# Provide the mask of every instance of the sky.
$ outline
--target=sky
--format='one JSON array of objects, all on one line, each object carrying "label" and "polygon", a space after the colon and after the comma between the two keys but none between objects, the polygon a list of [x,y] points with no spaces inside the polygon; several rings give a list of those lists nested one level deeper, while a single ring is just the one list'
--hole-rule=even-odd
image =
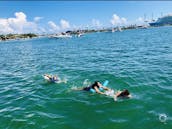
[{"label": "sky", "polygon": [[26,33],[30,32],[37,33],[54,33],[68,30],[90,28],[94,28],[111,27],[127,25],[134,24],[145,24],[144,20],[151,20],[153,15],[153,19],[157,19],[163,15],[172,14],[172,1],[106,1],[73,1],[30,1],[8,1],[4,2],[0,1],[0,34],[13,33]]}]

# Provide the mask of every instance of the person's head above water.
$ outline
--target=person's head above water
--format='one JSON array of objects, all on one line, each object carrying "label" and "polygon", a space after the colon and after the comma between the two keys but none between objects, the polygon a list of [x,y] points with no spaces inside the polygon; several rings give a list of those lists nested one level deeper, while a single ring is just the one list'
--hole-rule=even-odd
[{"label": "person's head above water", "polygon": [[122,91],[117,97],[129,97],[130,94],[128,90],[126,90],[126,89]]},{"label": "person's head above water", "polygon": [[96,85],[100,83],[99,81],[95,81],[94,84],[96,84]]},{"label": "person's head above water", "polygon": [[98,81],[96,81],[92,84],[95,86],[100,86],[102,84]]}]

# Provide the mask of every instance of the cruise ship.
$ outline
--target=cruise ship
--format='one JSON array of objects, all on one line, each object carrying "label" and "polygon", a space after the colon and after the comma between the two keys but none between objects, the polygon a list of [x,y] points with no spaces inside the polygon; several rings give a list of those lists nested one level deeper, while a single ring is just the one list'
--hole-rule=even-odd
[{"label": "cruise ship", "polygon": [[151,26],[159,26],[172,25],[172,14],[164,16],[160,18],[159,17],[157,21],[150,23],[148,24]]}]

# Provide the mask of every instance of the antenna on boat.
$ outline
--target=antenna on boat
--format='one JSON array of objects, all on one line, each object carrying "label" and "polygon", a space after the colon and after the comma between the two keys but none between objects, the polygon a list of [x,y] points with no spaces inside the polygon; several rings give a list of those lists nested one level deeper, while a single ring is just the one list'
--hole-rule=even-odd
[{"label": "antenna on boat", "polygon": [[148,20],[146,18],[146,14],[144,14],[144,22],[146,22],[147,24]]},{"label": "antenna on boat", "polygon": [[152,21],[155,21],[154,18],[153,12],[152,14]]}]

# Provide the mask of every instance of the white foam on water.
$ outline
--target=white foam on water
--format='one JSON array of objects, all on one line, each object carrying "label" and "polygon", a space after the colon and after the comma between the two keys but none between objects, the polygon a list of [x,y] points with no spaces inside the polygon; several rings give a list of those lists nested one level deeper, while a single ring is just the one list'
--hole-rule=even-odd
[{"label": "white foam on water", "polygon": [[83,86],[87,86],[91,85],[91,81],[90,83],[89,79],[85,79],[83,83]]}]

